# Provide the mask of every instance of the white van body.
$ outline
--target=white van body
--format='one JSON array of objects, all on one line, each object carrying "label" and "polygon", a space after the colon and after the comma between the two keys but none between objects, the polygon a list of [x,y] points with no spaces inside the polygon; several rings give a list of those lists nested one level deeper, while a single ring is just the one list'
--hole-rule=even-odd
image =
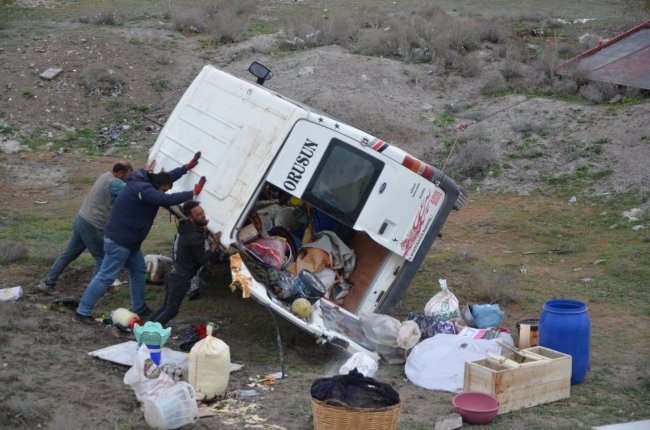
[{"label": "white van body", "polygon": [[[253,280],[250,286],[250,295],[292,322],[315,335],[322,342],[330,342],[352,352],[361,351],[372,354],[373,348],[363,335],[358,316],[363,312],[391,313],[410,283],[452,208],[459,209],[467,199],[453,181],[435,169],[365,132],[265,88],[207,65],[187,90],[167,121],[151,151],[150,160],[156,159],[156,169],[170,170],[187,162],[198,150],[203,154],[197,167],[174,184],[174,188],[184,190],[191,189],[201,176],[206,176],[207,180],[199,199],[210,221],[208,227],[211,232],[223,231],[222,244],[226,246],[237,241],[239,231],[244,225],[262,190],[270,184],[320,209],[357,232],[348,244],[357,254],[357,266],[351,276],[355,283],[343,307],[323,299],[315,303],[309,318],[302,319],[291,313],[289,306],[273,296],[265,285]],[[245,266],[242,274],[252,276]]]}]

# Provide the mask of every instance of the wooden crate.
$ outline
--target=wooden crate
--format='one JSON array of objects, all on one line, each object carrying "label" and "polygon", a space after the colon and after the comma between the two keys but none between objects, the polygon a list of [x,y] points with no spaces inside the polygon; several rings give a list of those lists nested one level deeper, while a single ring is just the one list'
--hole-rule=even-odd
[{"label": "wooden crate", "polygon": [[[530,364],[513,369],[500,364],[495,364],[485,359],[465,363],[464,386],[464,391],[475,391],[487,393],[497,398],[501,404],[498,414],[556,401],[570,396],[570,383],[572,368],[572,356],[542,347],[533,347],[526,350],[550,358],[550,360],[530,363],[528,359],[521,362]],[[502,355],[515,361],[515,353]]]}]

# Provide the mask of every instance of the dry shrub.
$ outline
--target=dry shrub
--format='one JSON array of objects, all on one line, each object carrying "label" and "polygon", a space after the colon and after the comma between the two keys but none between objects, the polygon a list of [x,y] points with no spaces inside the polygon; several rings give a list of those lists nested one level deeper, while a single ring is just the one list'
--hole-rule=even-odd
[{"label": "dry shrub", "polygon": [[366,55],[383,56],[394,56],[403,57],[409,52],[409,45],[404,33],[402,30],[403,26],[398,20],[392,19],[386,29],[374,29],[364,32],[358,43],[358,48],[361,53]]},{"label": "dry shrub", "polygon": [[555,81],[549,92],[554,95],[565,96],[571,96],[576,94],[579,88],[578,83],[571,79],[564,79],[566,80],[559,81]]},{"label": "dry shrub", "polygon": [[171,57],[168,51],[160,51],[162,52],[155,53],[154,56],[155,61],[159,64],[163,65],[167,65],[171,63]]},{"label": "dry shrub", "polygon": [[548,81],[552,80],[555,76],[555,69],[559,63],[558,54],[558,48],[557,44],[556,46],[544,46],[541,51],[541,54],[538,58],[533,64],[533,68],[543,77],[543,80]]},{"label": "dry shrub", "polygon": [[93,23],[97,25],[107,25],[118,26],[123,24],[125,20],[125,15],[123,11],[119,9],[106,7],[90,10],[88,11],[89,20]]},{"label": "dry shrub", "polygon": [[590,81],[588,75],[589,71],[585,68],[581,66],[578,62],[573,62],[564,66],[559,70],[563,71],[562,75],[571,80],[575,81],[578,86],[587,85]]},{"label": "dry shrub", "polygon": [[25,244],[11,240],[0,243],[0,264],[8,264],[17,262],[25,260],[29,257],[29,249]]},{"label": "dry shrub", "polygon": [[474,55],[466,55],[460,57],[457,62],[458,74],[463,77],[479,77],[482,71],[481,65],[481,61],[479,57]]},{"label": "dry shrub", "polygon": [[475,269],[472,273],[472,280],[476,291],[478,295],[477,299],[480,301],[486,301],[493,304],[507,305],[516,301],[516,291],[515,278],[511,272],[495,272],[487,270]]},{"label": "dry shrub", "polygon": [[615,84],[603,82],[594,81],[590,83],[581,87],[579,92],[582,97],[595,103],[599,103],[603,101],[608,101],[617,94],[619,94],[618,86]]},{"label": "dry shrub", "polygon": [[517,132],[524,133],[528,132],[531,133],[538,133],[544,131],[545,127],[541,124],[523,120],[516,122],[512,127],[512,129]]},{"label": "dry shrub", "polygon": [[81,77],[81,84],[91,93],[99,95],[111,95],[112,93],[121,94],[124,82],[123,76],[113,70],[106,63],[94,63],[85,69]]},{"label": "dry shrub", "polygon": [[507,28],[507,24],[503,18],[499,17],[492,17],[486,19],[482,24],[480,30],[480,39],[492,43],[497,44],[505,41],[509,32]]},{"label": "dry shrub", "polygon": [[504,67],[499,71],[507,82],[508,81],[522,77],[524,74],[520,64],[514,61],[510,60],[506,60]]},{"label": "dry shrub", "polygon": [[488,96],[494,96],[509,90],[509,87],[503,76],[499,75],[500,76],[495,76],[489,79],[486,83],[481,89],[481,94]]},{"label": "dry shrub", "polygon": [[380,12],[376,6],[372,6],[362,5],[355,14],[356,23],[359,28],[369,28],[376,29],[382,27],[384,24],[385,19],[383,14]]},{"label": "dry shrub", "polygon": [[451,159],[449,163],[449,168],[457,175],[464,177],[475,177],[482,176],[490,166],[496,162],[497,160],[492,149],[489,145],[480,143],[476,141],[470,141],[465,144],[456,145],[456,152]]},{"label": "dry shrub", "polygon": [[350,41],[355,39],[359,30],[357,22],[354,17],[344,16],[333,16],[328,19],[324,20],[321,30],[323,42],[326,44],[333,44],[344,45],[349,44]]},{"label": "dry shrub", "polygon": [[209,33],[222,43],[238,42],[246,38],[248,25],[251,17],[257,9],[257,0],[242,0],[235,2],[227,0],[213,0],[196,6],[192,8],[177,8],[170,11],[171,20],[175,30],[196,33]]},{"label": "dry shrub", "polygon": [[42,419],[48,416],[47,406],[41,401],[26,399],[22,399],[15,395],[0,404],[0,422],[4,422],[26,428],[35,428],[35,420]]},{"label": "dry shrub", "polygon": [[43,241],[37,245],[36,250],[37,248],[36,254],[32,254],[32,258],[42,263],[47,264],[52,264],[56,260],[63,250],[60,244],[51,243]]}]

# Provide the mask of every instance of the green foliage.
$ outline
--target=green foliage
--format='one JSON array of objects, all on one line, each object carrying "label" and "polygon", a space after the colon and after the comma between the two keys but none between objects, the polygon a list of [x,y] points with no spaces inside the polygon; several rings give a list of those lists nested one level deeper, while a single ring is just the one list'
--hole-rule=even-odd
[{"label": "green foliage", "polygon": [[440,128],[444,129],[448,129],[455,121],[453,117],[446,113],[443,113],[441,116],[433,121],[433,124]]},{"label": "green foliage", "polygon": [[129,44],[134,45],[141,45],[144,43],[138,39],[134,38],[132,38],[129,40]]}]

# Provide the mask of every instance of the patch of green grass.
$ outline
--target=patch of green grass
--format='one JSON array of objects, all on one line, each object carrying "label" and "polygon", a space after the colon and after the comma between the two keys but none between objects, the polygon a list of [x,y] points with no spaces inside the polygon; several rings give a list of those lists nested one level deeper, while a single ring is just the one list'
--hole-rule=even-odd
[{"label": "patch of green grass", "polygon": [[132,38],[129,40],[129,44],[134,45],[142,45],[143,43],[143,42],[136,38]]},{"label": "patch of green grass", "polygon": [[434,120],[433,119],[433,124],[440,128],[444,129],[448,129],[455,121],[453,117],[446,113],[443,113],[440,117]]},{"label": "patch of green grass", "polygon": [[34,95],[31,91],[27,90],[23,92],[22,95],[25,98],[32,98]]},{"label": "patch of green grass", "polygon": [[13,132],[13,130],[12,128],[8,126],[0,125],[0,133],[9,134]]}]

